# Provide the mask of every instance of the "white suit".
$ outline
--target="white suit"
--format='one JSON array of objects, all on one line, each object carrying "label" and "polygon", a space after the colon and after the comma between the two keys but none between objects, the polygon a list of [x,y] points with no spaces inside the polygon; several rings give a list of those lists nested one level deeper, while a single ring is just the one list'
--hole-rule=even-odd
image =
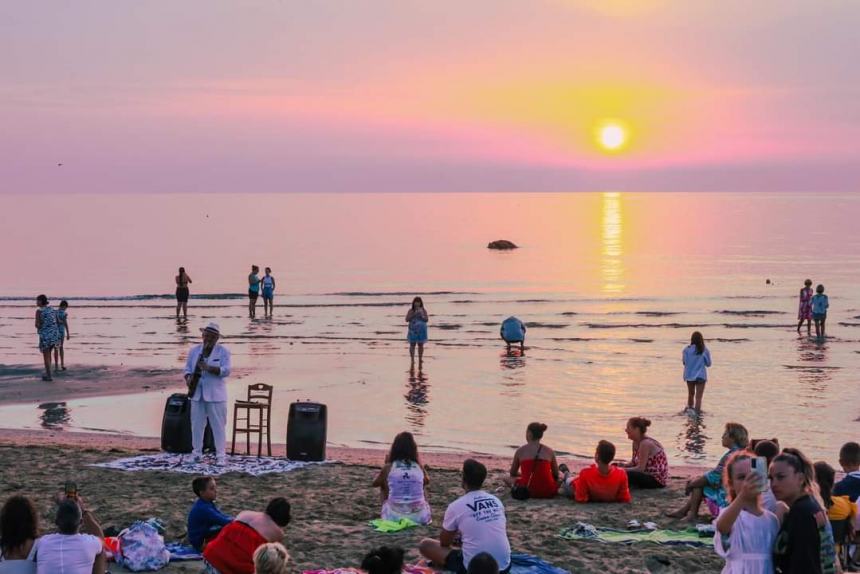
[{"label": "white suit", "polygon": [[[217,375],[204,371],[194,394],[191,398],[191,417],[193,454],[198,456],[202,454],[204,431],[208,420],[213,432],[217,457],[226,456],[227,392],[225,378],[231,373],[231,359],[229,351],[217,343],[213,348],[206,362],[206,367],[220,367],[220,374]],[[199,344],[191,349],[186,362],[185,375],[192,375],[203,349],[203,345]]]}]

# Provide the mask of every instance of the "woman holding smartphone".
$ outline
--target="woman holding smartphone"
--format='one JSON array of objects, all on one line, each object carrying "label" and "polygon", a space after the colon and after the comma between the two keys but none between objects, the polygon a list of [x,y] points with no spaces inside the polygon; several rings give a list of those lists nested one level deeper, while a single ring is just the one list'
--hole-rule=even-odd
[{"label": "woman holding smartphone", "polygon": [[406,316],[406,321],[408,324],[408,331],[407,338],[409,343],[409,347],[412,366],[414,369],[415,351],[416,344],[418,348],[419,364],[419,370],[423,364],[423,349],[428,337],[427,332],[427,325],[429,318],[421,297],[416,296],[413,300],[411,307]]}]

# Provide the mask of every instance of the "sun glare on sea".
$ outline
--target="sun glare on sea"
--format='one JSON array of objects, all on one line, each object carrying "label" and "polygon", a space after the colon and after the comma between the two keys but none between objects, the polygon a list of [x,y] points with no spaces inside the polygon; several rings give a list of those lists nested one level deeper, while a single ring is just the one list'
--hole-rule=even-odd
[{"label": "sun glare on sea", "polygon": [[598,145],[606,151],[613,152],[620,151],[624,147],[628,140],[628,132],[622,124],[609,121],[601,124],[596,131]]}]

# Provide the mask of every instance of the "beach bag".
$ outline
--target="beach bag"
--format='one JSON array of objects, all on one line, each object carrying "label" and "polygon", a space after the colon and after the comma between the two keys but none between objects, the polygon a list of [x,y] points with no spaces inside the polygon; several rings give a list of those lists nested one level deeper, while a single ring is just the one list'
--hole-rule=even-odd
[{"label": "beach bag", "polygon": [[133,572],[156,571],[164,567],[169,563],[170,555],[161,536],[155,526],[148,522],[137,521],[117,535],[119,542],[115,561],[120,565]]},{"label": "beach bag", "polygon": [[535,456],[529,478],[526,485],[513,485],[511,491],[511,496],[517,500],[527,500],[530,496],[529,488],[533,478],[539,458],[539,454],[542,448],[542,445],[540,445]]}]

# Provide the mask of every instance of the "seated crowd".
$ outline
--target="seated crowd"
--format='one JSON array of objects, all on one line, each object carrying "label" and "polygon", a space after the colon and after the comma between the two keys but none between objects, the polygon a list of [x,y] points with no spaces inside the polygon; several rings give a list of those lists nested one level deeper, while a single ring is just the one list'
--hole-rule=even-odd
[{"label": "seated crowd", "polygon": [[[703,501],[714,520],[714,549],[726,562],[725,572],[831,573],[852,566],[853,537],[858,525],[857,500],[860,495],[860,444],[849,441],[839,451],[839,463],[846,476],[837,483],[835,470],[825,462],[812,463],[802,452],[790,448],[780,449],[776,440],[750,441],[747,429],[738,423],[726,423],[722,443],[727,450],[713,469],[686,482],[686,504],[666,516],[696,521]],[[560,493],[578,503],[630,503],[632,489],[662,488],[668,484],[668,462],[662,445],[646,434],[651,422],[638,416],[630,419],[625,430],[633,445],[630,462],[615,462],[616,447],[603,439],[595,446],[594,463],[574,475],[566,465],[557,463],[555,451],[541,442],[548,426],[533,422],[526,428],[526,443],[515,451],[507,481],[512,498],[551,498]],[[80,496],[62,497],[57,502],[54,533],[41,535],[37,511],[30,500],[20,494],[7,499],[0,512],[0,574],[102,574],[107,570],[103,530]],[[213,574],[286,574],[290,557],[282,542],[291,517],[291,504],[281,496],[271,500],[263,512],[246,510],[232,517],[220,511],[215,503],[218,485],[213,477],[196,477],[191,484],[197,498],[188,515],[188,542],[204,555],[204,571]],[[484,488],[488,468],[469,458],[462,465],[462,495],[447,505],[437,539],[423,538],[417,550],[433,567],[461,574],[499,574],[511,570],[511,553],[504,502]],[[421,524],[431,524],[431,510],[425,494],[430,481],[412,434],[405,432],[396,435],[384,464],[371,485],[380,489],[382,519],[395,521],[407,518]],[[360,567],[369,574],[397,574],[403,570],[403,549],[382,546],[365,555]]]}]

